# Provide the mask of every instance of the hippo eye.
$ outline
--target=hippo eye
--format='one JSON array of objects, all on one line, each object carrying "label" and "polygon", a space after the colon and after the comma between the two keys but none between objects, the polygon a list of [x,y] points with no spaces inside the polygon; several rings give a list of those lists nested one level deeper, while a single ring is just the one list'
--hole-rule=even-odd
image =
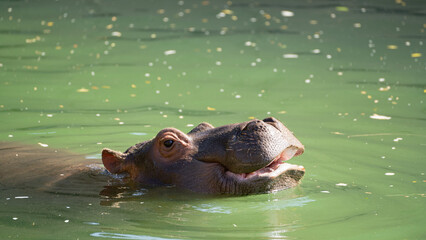
[{"label": "hippo eye", "polygon": [[168,148],[172,146],[174,142],[173,140],[167,140],[163,142],[164,146]]}]

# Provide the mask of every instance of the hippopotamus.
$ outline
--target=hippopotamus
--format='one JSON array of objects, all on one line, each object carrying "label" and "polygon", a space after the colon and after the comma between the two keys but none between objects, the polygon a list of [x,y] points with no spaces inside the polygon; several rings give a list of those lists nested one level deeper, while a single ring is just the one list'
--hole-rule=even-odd
[{"label": "hippopotamus", "polygon": [[129,148],[124,152],[116,151],[106,148],[102,152],[102,161],[106,169],[113,174],[119,174],[126,173],[131,181],[145,187],[164,186],[176,186],[177,188],[199,193],[216,194],[242,195],[273,192],[297,186],[306,171],[303,166],[290,164],[285,162],[295,156],[301,155],[304,151],[304,147],[298,139],[279,121],[272,117],[261,120],[255,120],[218,127],[213,127],[210,123],[203,122],[186,134],[175,128],[166,128],[160,131],[153,139],[139,143]]}]

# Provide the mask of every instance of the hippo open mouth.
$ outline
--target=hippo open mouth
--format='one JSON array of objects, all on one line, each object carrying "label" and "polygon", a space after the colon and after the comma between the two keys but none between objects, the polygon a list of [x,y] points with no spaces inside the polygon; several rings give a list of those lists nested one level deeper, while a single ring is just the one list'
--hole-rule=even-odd
[{"label": "hippo open mouth", "polygon": [[[255,178],[266,178],[273,179],[281,175],[285,172],[291,170],[297,171],[304,172],[305,170],[303,166],[296,165],[287,163],[284,161],[290,160],[294,156],[302,155],[303,151],[293,147],[289,147],[272,160],[268,165],[253,172],[249,173],[234,173],[228,170],[226,172],[227,176],[237,179],[241,181],[248,181]],[[300,177],[302,177],[303,173],[302,174]]]},{"label": "hippo open mouth", "polygon": [[105,167],[112,173],[128,173],[133,181],[137,182],[144,186],[171,185],[196,192],[220,194],[243,195],[276,191],[296,186],[304,174],[305,170],[303,166],[294,165],[284,162],[296,156],[301,155],[304,151],[304,147],[296,138],[280,121],[272,117],[261,120],[254,120],[246,122],[216,127],[203,122],[186,134],[174,128],[167,128],[160,131],[154,139],[134,145],[123,153],[104,148],[102,158]]}]

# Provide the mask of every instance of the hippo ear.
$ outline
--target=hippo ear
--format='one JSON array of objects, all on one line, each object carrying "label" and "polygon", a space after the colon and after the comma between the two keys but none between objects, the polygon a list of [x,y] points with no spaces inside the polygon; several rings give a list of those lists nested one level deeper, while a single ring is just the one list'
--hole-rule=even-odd
[{"label": "hippo ear", "polygon": [[206,130],[214,128],[212,125],[206,122],[203,122],[198,125],[198,126],[191,130],[188,134],[192,134],[198,132],[206,131]]},{"label": "hippo ear", "polygon": [[124,171],[123,166],[124,161],[126,156],[126,154],[106,148],[104,148],[102,152],[102,160],[105,167],[110,173],[115,174],[120,173]]}]

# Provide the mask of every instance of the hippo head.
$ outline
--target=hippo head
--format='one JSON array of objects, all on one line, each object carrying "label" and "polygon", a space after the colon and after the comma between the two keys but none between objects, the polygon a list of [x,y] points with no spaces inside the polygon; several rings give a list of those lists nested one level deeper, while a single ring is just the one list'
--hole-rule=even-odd
[{"label": "hippo head", "polygon": [[167,128],[160,131],[154,139],[137,144],[131,147],[123,153],[104,148],[102,155],[103,164],[110,173],[128,173],[131,180],[145,186],[172,185],[195,192],[218,194],[230,194],[241,195],[276,191],[296,186],[305,173],[304,167],[285,163],[289,159],[304,153],[304,147],[282,123],[274,118],[267,118],[263,120],[256,120],[214,128],[213,126],[207,123],[202,123],[186,134],[174,128]]}]

